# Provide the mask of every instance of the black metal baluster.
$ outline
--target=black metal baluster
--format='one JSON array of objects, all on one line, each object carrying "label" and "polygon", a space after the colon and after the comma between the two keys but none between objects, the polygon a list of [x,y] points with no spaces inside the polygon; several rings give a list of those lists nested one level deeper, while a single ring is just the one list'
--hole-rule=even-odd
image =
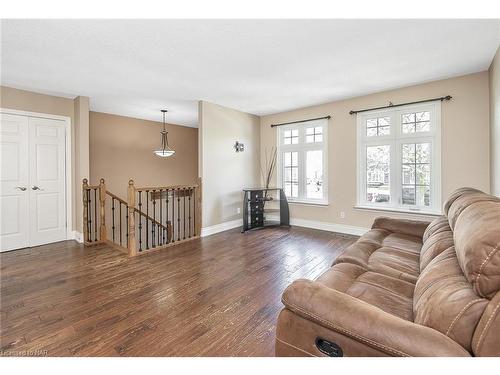
[{"label": "black metal baluster", "polygon": [[97,189],[98,188],[94,189],[94,224],[95,228],[94,237],[95,241],[97,241],[97,204]]},{"label": "black metal baluster", "polygon": [[114,243],[115,241],[115,212],[114,201],[114,197],[112,197],[112,239]]},{"label": "black metal baluster", "polygon": [[[169,195],[169,189],[167,189],[166,192],[166,212],[165,225],[167,229],[168,230],[168,213]],[[167,242],[168,240],[168,231],[167,232]]]},{"label": "black metal baluster", "polygon": [[88,188],[86,192],[87,194],[87,202],[88,200],[87,209],[87,216],[88,220],[87,220],[88,240],[90,242],[92,242],[92,219],[91,200],[91,190],[89,189]]},{"label": "black metal baluster", "polygon": [[[153,202],[152,201],[153,207],[153,215],[152,217],[155,221],[156,219],[156,199],[155,194],[156,190],[152,190],[152,194]],[[152,233],[152,246],[154,249],[155,245],[155,229],[156,225],[154,221],[152,221],[151,229]]]},{"label": "black metal baluster", "polygon": [[192,188],[190,188],[189,191],[188,207],[189,211],[188,216],[189,223],[188,224],[189,231],[188,236],[190,239],[191,235],[191,202]]},{"label": "black metal baluster", "polygon": [[[162,224],[162,189],[159,189],[159,223]],[[157,242],[159,246],[162,245],[163,245],[162,238],[163,228],[159,226],[158,225],[157,238]]]},{"label": "black metal baluster", "polygon": [[[142,215],[139,213],[138,218],[139,216],[139,227],[138,225],[139,233],[139,251],[142,251]],[[142,211],[142,208],[141,191],[138,192],[139,196],[139,204],[138,202],[139,212],[143,212]]]},{"label": "black metal baluster", "polygon": [[149,209],[149,190],[146,190],[146,221],[146,250],[149,249]]},{"label": "black metal baluster", "polygon": [[119,201],[119,232],[120,242],[120,246],[122,246],[122,203],[123,202]]},{"label": "black metal baluster", "polygon": [[172,189],[172,221],[171,219],[172,225],[172,242],[175,242],[175,189]]},{"label": "black metal baluster", "polygon": [[186,190],[187,189],[183,188],[183,239],[186,239]]},{"label": "black metal baluster", "polygon": [[193,206],[193,232],[195,236],[197,235],[196,230],[196,189],[193,189],[194,193]]},{"label": "black metal baluster", "polygon": [[129,212],[128,208],[128,204],[125,208],[126,210],[126,238],[127,248],[128,246],[129,229],[129,216],[128,212]]},{"label": "black metal baluster", "polygon": [[181,239],[180,230],[180,197],[179,193],[180,189],[178,187],[177,190],[177,204],[178,202],[177,209],[177,218],[178,230],[178,234],[177,239],[179,240]]}]

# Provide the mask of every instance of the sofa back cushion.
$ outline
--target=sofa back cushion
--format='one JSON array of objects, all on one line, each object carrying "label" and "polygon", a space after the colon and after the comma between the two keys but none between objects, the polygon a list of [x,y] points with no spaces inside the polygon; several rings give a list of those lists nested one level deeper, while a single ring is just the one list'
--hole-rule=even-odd
[{"label": "sofa back cushion", "polygon": [[479,356],[493,356],[500,357],[500,351],[500,292],[497,292],[486,307],[482,316],[476,328],[472,343],[472,347],[474,355]]},{"label": "sofa back cushion", "polygon": [[422,272],[417,281],[415,288],[413,306],[415,323],[427,326],[437,330],[453,339],[466,349],[471,351],[471,344],[475,329],[489,301],[477,295],[462,271],[457,258],[453,245],[433,258]]},{"label": "sofa back cushion", "polygon": [[476,197],[470,197],[470,204],[463,208],[461,213],[455,221],[454,230],[454,237],[455,247],[459,263],[467,279],[473,286],[476,293],[483,297],[491,298],[500,288],[500,200],[496,200],[490,199],[480,200]]},{"label": "sofa back cushion", "polygon": [[500,199],[470,188],[456,190],[444,205],[445,216],[434,220],[427,228],[423,236],[423,243],[420,260],[421,273],[417,281],[414,294],[414,322],[436,329],[451,338],[473,353],[472,341],[479,322],[483,320],[486,307],[491,305],[490,299],[496,294],[500,287]]},{"label": "sofa back cushion", "polygon": [[475,189],[467,188],[463,188],[458,190],[460,193],[459,195],[455,191],[445,204],[444,210],[450,226],[453,231],[455,231],[455,226],[458,219],[465,210],[472,206],[476,203],[485,202],[497,203],[500,202],[499,198],[484,193]]},{"label": "sofa back cushion", "polygon": [[445,216],[436,219],[429,224],[423,235],[423,243],[420,255],[420,271],[422,272],[434,258],[445,250],[453,246],[454,244],[453,237],[453,233]]}]

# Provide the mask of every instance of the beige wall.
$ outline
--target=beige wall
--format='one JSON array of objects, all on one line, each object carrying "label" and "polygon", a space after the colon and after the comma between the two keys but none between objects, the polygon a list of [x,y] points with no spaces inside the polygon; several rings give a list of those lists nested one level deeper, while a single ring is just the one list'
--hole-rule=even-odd
[{"label": "beige wall", "polygon": [[489,70],[490,108],[490,123],[491,171],[491,192],[500,197],[500,48],[499,48],[491,65]]},{"label": "beige wall", "polygon": [[[66,116],[71,118],[73,129],[73,228],[81,232],[81,180],[89,175],[92,184],[104,177],[110,190],[125,198],[128,179],[133,177],[137,186],[183,184],[195,183],[199,174],[204,178],[204,202],[203,223],[205,227],[241,218],[236,209],[241,206],[241,188],[260,184],[259,156],[263,155],[266,148],[276,145],[276,129],[269,128],[271,123],[291,121],[332,114],[329,126],[329,206],[323,207],[291,204],[291,217],[363,227],[368,227],[379,212],[353,209],[356,199],[356,117],[348,114],[349,110],[384,105],[390,100],[395,103],[411,101],[450,94],[454,100],[442,104],[442,194],[444,198],[454,189],[461,186],[472,186],[488,192],[493,190],[500,196],[500,157],[499,52],[488,72],[483,72],[300,109],[284,113],[259,117],[203,101],[199,105],[200,137],[198,146],[198,130],[174,125],[168,125],[170,145],[177,151],[175,157],[162,159],[153,155],[152,150],[159,146],[161,123],[99,113],[89,112],[89,99],[84,97],[73,99],[47,95],[1,86],[0,107]],[[233,148],[235,140],[245,143],[244,153],[236,153]],[[347,213],[345,219],[340,218],[340,211]]]},{"label": "beige wall", "polygon": [[90,112],[90,180],[91,184],[98,184],[100,177],[105,179],[108,190],[126,199],[127,189],[129,179],[133,179],[137,187],[156,186],[161,186],[196,183],[198,174],[198,152],[197,145],[198,129],[169,124],[167,126],[169,146],[176,151],[175,155],[167,158],[160,158],[152,153],[160,146],[162,123],[103,113]]},{"label": "beige wall", "polygon": [[72,129],[72,162],[73,200],[72,204],[73,220],[73,229],[81,233],[82,219],[81,192],[81,181],[84,177],[88,177],[88,117],[89,99],[85,97],[78,97],[75,99],[66,98],[43,94],[2,86],[0,88],[0,107],[4,108],[64,116],[70,117]]},{"label": "beige wall", "polygon": [[[352,208],[356,203],[356,115],[349,115],[349,110],[376,107],[385,105],[390,101],[397,103],[407,102],[448,95],[453,95],[453,100],[442,103],[442,196],[447,197],[456,187],[469,186],[490,192],[489,153],[489,78],[488,71],[359,97],[262,117],[261,122],[261,151],[276,145],[276,128],[271,128],[269,124],[332,115],[329,125],[329,206],[325,207],[291,204],[291,217],[361,227],[369,227],[376,216],[385,215],[399,217],[409,215],[389,214]],[[342,210],[347,216],[343,219],[339,218]]]},{"label": "beige wall", "polygon": [[73,124],[74,122],[74,99],[36,93],[3,86],[1,86],[1,101],[2,107],[13,109],[57,115],[71,117]]},{"label": "beige wall", "polygon": [[[259,163],[260,147],[260,124],[259,117],[208,102],[202,101],[199,105],[200,145],[202,164],[200,170],[203,181],[203,227],[206,227],[242,218],[242,214],[236,211],[242,204],[242,188],[247,187],[259,186],[260,182],[260,167]],[[244,143],[245,151],[236,153],[233,147],[236,141]]]}]

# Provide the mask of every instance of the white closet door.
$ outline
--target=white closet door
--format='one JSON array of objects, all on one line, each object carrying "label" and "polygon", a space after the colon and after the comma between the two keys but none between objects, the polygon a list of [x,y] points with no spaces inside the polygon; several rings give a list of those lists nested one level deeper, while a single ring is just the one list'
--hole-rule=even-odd
[{"label": "white closet door", "polygon": [[58,120],[30,117],[29,122],[29,208],[30,246],[34,246],[59,241],[66,239],[66,208],[65,185],[65,125],[63,121]]},{"label": "white closet door", "polygon": [[0,213],[0,251],[5,251],[28,246],[28,198],[29,194],[28,185],[29,181],[28,170],[28,117],[8,114],[0,114]]}]

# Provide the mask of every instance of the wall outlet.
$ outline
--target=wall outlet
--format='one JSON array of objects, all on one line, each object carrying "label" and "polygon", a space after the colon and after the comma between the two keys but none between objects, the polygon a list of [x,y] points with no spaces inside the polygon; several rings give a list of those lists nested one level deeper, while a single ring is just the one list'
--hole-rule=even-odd
[{"label": "wall outlet", "polygon": [[341,211],[340,214],[340,218],[344,219],[346,216],[344,211]]},{"label": "wall outlet", "polygon": [[240,214],[241,210],[240,207],[237,207],[237,214]]}]

